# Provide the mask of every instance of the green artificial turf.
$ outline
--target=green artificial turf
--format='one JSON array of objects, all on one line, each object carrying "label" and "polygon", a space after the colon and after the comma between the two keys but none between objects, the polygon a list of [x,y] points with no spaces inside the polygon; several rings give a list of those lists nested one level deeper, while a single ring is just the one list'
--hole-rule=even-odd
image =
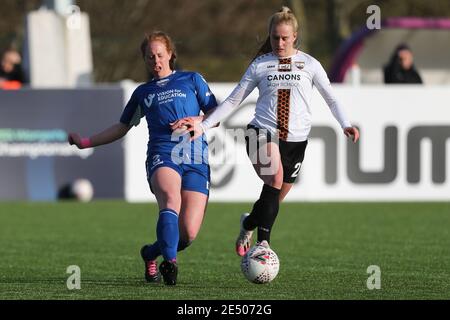
[{"label": "green artificial turf", "polygon": [[[240,214],[251,209],[251,204],[210,204],[201,231],[192,246],[178,255],[179,275],[176,287],[167,287],[162,284],[146,284],[143,279],[144,266],[139,254],[142,244],[154,242],[157,211],[155,204],[130,204],[118,201],[85,203],[0,203],[0,299],[226,299],[450,299],[450,203],[283,203],[273,231],[271,245],[280,258],[280,272],[274,281],[265,285],[252,284],[243,277],[240,270],[240,258],[234,253],[234,243],[239,230]],[[68,290],[66,283],[69,276],[65,269],[73,264],[81,268],[81,290]],[[366,268],[375,264],[381,268],[381,290],[368,290],[366,283],[369,276]]]}]

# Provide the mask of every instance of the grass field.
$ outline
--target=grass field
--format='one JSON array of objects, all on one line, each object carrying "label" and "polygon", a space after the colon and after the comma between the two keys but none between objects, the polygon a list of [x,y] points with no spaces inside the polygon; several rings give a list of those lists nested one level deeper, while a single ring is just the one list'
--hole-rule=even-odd
[{"label": "grass field", "polygon": [[[6,203],[0,204],[0,299],[283,299],[450,299],[450,203],[323,203],[283,204],[272,237],[272,247],[280,258],[281,266],[279,276],[269,285],[254,285],[245,280],[240,271],[240,260],[233,252],[240,214],[249,209],[250,204],[210,204],[201,232],[192,246],[178,256],[179,270],[178,286],[174,287],[143,283],[143,264],[139,255],[140,246],[155,239],[156,206],[152,204],[129,204],[122,202],[95,202],[90,204],[67,203]],[[66,286],[66,267],[77,264],[81,269],[81,289],[69,291]],[[367,290],[366,283],[369,276],[366,270],[369,265],[378,265],[381,269],[381,290]]]}]

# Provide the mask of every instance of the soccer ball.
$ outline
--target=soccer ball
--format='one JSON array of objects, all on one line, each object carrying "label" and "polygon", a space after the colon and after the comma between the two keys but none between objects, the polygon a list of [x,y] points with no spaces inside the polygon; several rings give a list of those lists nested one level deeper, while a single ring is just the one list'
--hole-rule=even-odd
[{"label": "soccer ball", "polygon": [[89,180],[85,179],[78,179],[73,182],[71,189],[72,193],[76,200],[83,202],[88,202],[92,200],[94,194],[94,190],[92,185]]},{"label": "soccer ball", "polygon": [[268,283],[275,279],[279,271],[279,267],[280,265],[278,257],[274,251],[269,248],[263,247],[264,246],[255,245],[244,255],[241,261],[241,269],[244,275],[249,281],[257,284],[261,284]]}]

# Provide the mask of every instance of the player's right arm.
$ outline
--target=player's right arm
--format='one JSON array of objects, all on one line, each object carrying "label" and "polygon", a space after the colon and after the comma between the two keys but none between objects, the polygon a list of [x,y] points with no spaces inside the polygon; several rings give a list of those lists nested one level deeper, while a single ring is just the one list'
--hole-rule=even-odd
[{"label": "player's right arm", "polygon": [[125,136],[132,126],[137,126],[144,115],[139,104],[139,86],[133,93],[122,114],[119,122],[104,130],[97,134],[87,138],[82,137],[76,133],[70,133],[68,136],[68,141],[71,145],[75,145],[81,149],[89,148],[111,143]]},{"label": "player's right arm", "polygon": [[108,144],[117,140],[125,136],[131,127],[119,122],[120,123],[115,124],[99,133],[88,138],[82,138],[79,134],[75,133],[70,133],[68,136],[68,140],[71,145],[76,145],[79,149],[83,149]]}]

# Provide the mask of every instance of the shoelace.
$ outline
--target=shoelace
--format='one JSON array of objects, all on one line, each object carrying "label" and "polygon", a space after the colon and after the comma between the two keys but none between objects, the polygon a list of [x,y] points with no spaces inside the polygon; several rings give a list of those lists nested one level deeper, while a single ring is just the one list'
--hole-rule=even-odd
[{"label": "shoelace", "polygon": [[153,276],[157,274],[157,265],[156,261],[149,261],[147,264],[148,271],[151,276]]}]

